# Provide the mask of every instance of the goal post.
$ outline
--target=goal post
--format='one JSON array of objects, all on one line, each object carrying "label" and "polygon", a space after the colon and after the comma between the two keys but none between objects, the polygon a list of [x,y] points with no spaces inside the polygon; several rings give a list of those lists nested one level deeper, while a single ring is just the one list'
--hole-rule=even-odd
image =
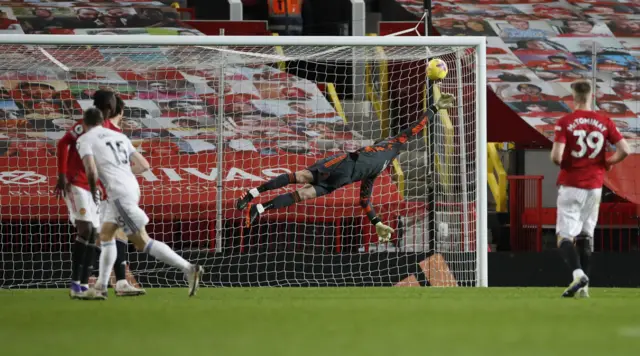
[{"label": "goal post", "polygon": [[[142,207],[152,220],[148,227],[151,237],[163,240],[188,259],[200,261],[208,271],[202,283],[209,286],[487,286],[487,170],[485,37],[404,37],[174,36],[8,35],[0,38],[1,129],[0,134],[0,215],[4,231],[0,245],[0,288],[64,287],[70,271],[70,248],[74,234],[65,205],[52,192],[57,178],[56,143],[91,104],[91,92],[101,88],[115,90],[127,105],[121,127],[153,167],[141,177]],[[456,106],[437,115],[431,135],[419,133],[376,179],[369,202],[383,222],[396,230],[391,243],[379,243],[375,230],[362,211],[359,183],[345,186],[324,196],[265,213],[250,226],[246,224],[246,212],[235,210],[235,201],[247,190],[277,177],[305,169],[319,159],[343,152],[351,152],[413,126],[423,117],[428,91],[425,87],[427,58],[440,57],[449,65],[449,75],[433,91],[455,94]],[[144,286],[173,287],[185,285],[179,272],[131,249],[129,256],[131,273]],[[300,187],[291,185],[262,193],[255,201],[262,203]],[[352,93],[366,93],[367,104],[355,105],[345,100]],[[434,149],[435,172],[428,171],[426,145]],[[345,84],[333,83],[328,68],[346,75]],[[303,62],[307,67],[282,71],[281,62]],[[354,81],[354,68],[366,68],[361,82]]]}]

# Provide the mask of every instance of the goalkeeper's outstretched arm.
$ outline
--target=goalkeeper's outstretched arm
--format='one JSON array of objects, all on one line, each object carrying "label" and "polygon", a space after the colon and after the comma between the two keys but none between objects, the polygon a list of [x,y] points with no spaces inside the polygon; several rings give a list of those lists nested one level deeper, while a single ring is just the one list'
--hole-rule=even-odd
[{"label": "goalkeeper's outstretched arm", "polygon": [[381,219],[377,217],[370,200],[371,195],[376,177],[367,177],[361,181],[360,196],[360,204],[367,217],[374,226],[379,237],[379,242],[387,242],[391,239],[391,235],[394,231],[392,228],[382,223]]},{"label": "goalkeeper's outstretched arm", "polygon": [[413,126],[405,129],[402,131],[392,139],[393,142],[397,142],[403,144],[407,142],[411,137],[416,135],[422,131],[425,127],[429,121],[433,119],[439,110],[446,109],[450,108],[453,104],[455,98],[452,94],[442,93],[440,98],[435,104],[431,106],[426,110],[425,114],[419,122]]},{"label": "goalkeeper's outstretched arm", "polygon": [[369,177],[361,180],[360,195],[360,205],[370,222],[374,225],[381,221],[376,215],[375,211],[370,201],[370,198],[376,177],[371,178]]}]

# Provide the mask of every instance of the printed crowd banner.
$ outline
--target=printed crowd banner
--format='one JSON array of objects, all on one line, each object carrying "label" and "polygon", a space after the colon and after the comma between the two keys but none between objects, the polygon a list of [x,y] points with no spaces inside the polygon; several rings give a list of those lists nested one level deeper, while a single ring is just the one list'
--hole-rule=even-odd
[{"label": "printed crowd banner", "polygon": [[[140,179],[145,209],[156,219],[189,218],[193,215],[215,217],[216,200],[221,193],[226,218],[241,217],[232,205],[242,192],[275,176],[305,168],[319,159],[339,152],[352,151],[372,143],[353,130],[314,83],[277,69],[275,64],[248,63],[247,58],[226,57],[227,65],[221,77],[216,54],[201,48],[107,47],[101,48],[64,46],[47,49],[47,55],[33,46],[13,46],[0,52],[3,67],[0,71],[0,202],[3,219],[26,219],[36,216],[55,219],[66,217],[66,208],[52,193],[57,177],[56,144],[93,104],[93,94],[100,89],[112,90],[126,102],[121,129],[150,161],[153,168]],[[118,35],[203,35],[179,22],[176,10],[154,1],[105,1],[88,3],[35,1],[20,3],[0,0],[0,33]],[[310,216],[330,218],[340,216],[361,216],[358,185],[353,185],[295,208]],[[388,171],[377,178],[375,190],[385,193],[373,196],[372,200],[379,212],[397,211],[401,197]],[[70,69],[64,71],[49,59],[54,58]],[[279,190],[260,197],[266,200],[283,191]],[[218,165],[218,153],[223,150],[223,164]],[[218,174],[222,176],[222,187],[217,180]],[[221,95],[224,107],[220,108]]]},{"label": "printed crowd banner", "polygon": [[[640,204],[640,192],[636,177],[639,169],[640,139],[640,74],[640,6],[631,2],[571,0],[567,1],[549,0],[530,1],[526,0],[438,1],[432,3],[433,24],[441,35],[487,35],[487,78],[491,88],[507,105],[544,136],[552,141],[556,120],[574,109],[570,83],[579,79],[593,80],[594,52],[597,84],[595,110],[612,118],[623,135],[631,143],[633,155],[606,175],[606,184],[619,195]],[[413,12],[419,17],[423,15],[422,0],[395,0],[409,12]]]}]

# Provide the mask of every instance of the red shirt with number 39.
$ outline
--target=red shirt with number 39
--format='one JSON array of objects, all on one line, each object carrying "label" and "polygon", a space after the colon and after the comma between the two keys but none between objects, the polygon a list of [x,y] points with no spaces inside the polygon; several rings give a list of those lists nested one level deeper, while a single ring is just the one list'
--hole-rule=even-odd
[{"label": "red shirt with number 39", "polygon": [[615,144],[623,138],[613,122],[607,117],[592,111],[577,110],[571,114],[567,114],[558,121],[555,127],[555,135],[554,142],[565,144],[557,185],[586,189],[595,189],[602,188],[604,181],[607,142]]}]

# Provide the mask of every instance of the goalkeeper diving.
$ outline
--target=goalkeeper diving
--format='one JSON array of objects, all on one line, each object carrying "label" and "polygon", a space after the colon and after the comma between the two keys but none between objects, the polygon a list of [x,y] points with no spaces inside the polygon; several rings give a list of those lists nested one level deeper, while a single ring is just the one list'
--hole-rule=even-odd
[{"label": "goalkeeper diving", "polygon": [[432,119],[438,111],[452,107],[455,99],[453,95],[443,93],[437,102],[428,108],[424,116],[417,124],[402,131],[397,135],[350,153],[345,152],[321,159],[306,169],[291,173],[280,175],[263,184],[256,188],[251,189],[241,198],[237,201],[236,208],[243,211],[252,200],[264,192],[284,187],[290,184],[305,184],[303,187],[293,192],[280,195],[267,203],[250,205],[247,217],[247,225],[251,224],[263,213],[268,210],[284,208],[302,201],[326,195],[346,185],[361,181],[360,205],[370,221],[374,226],[381,242],[388,242],[394,230],[382,222],[377,216],[370,201],[370,197],[375,180],[398,155],[410,138],[422,131],[428,121]]}]

